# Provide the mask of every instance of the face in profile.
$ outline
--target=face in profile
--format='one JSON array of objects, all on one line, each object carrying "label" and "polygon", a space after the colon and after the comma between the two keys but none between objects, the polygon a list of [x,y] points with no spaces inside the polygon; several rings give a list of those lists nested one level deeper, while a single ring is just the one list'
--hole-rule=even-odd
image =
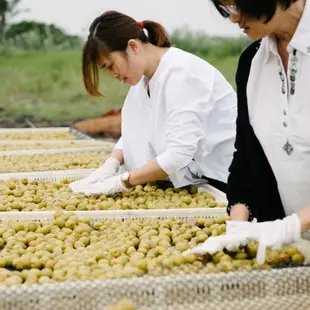
[{"label": "face in profile", "polygon": [[222,1],[217,7],[220,13],[225,17],[230,19],[234,23],[238,24],[239,26],[248,37],[251,40],[258,40],[264,37],[272,35],[278,27],[281,20],[279,17],[281,11],[281,7],[277,7],[275,14],[271,20],[267,24],[265,16],[259,19],[247,16],[247,15],[239,11],[236,6],[234,1],[229,1]]},{"label": "face in profile", "polygon": [[136,85],[141,79],[144,74],[144,65],[143,57],[141,51],[141,42],[140,44],[135,40],[129,40],[127,48],[125,52],[114,51],[110,53],[105,57],[100,57],[97,64],[101,69],[105,69],[109,74],[113,78],[117,79],[132,86]]}]

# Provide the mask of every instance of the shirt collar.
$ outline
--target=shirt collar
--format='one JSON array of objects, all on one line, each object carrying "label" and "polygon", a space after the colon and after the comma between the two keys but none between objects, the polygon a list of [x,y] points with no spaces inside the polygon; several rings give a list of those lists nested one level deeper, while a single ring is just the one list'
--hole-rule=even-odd
[{"label": "shirt collar", "polygon": [[292,39],[289,44],[289,47],[293,49],[299,50],[300,52],[304,53],[309,56],[310,56],[310,1],[306,1],[306,2],[303,14],[295,33]]},{"label": "shirt collar", "polygon": [[[288,46],[288,51],[290,52],[295,49],[309,56],[310,56],[310,0],[307,0],[305,6],[303,14],[295,32]],[[278,55],[277,49],[276,42],[274,37],[267,37],[263,39],[263,44],[265,45],[266,53],[265,62],[267,62],[271,54]]]},{"label": "shirt collar", "polygon": [[160,76],[163,69],[164,68],[167,61],[167,56],[175,49],[174,47],[170,47],[166,53],[162,56],[160,61],[154,74],[148,82],[150,88],[153,88],[154,86],[157,82]]},{"label": "shirt collar", "polygon": [[266,37],[262,39],[262,44],[264,47],[266,52],[265,55],[265,63],[267,62],[271,54],[275,55],[276,57],[278,54],[276,41],[274,37]]}]

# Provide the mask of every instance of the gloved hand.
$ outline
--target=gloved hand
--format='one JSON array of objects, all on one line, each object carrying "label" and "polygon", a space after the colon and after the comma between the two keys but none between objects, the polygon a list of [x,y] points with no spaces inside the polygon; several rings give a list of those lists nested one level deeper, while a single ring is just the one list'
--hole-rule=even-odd
[{"label": "gloved hand", "polygon": [[299,217],[295,214],[286,217],[282,220],[271,221],[267,222],[256,223],[252,224],[254,226],[249,228],[249,236],[251,240],[259,241],[259,243],[256,260],[257,260],[258,264],[262,264],[265,262],[266,254],[266,250],[268,247],[274,249],[281,249],[283,246],[291,244],[300,240],[301,236],[301,223]]},{"label": "gloved hand", "polygon": [[245,231],[243,230],[248,229],[251,227],[252,223],[257,223],[257,219],[255,217],[252,222],[244,221],[231,221],[233,220],[226,221],[226,234],[230,234]]},{"label": "gloved hand", "polygon": [[84,179],[74,182],[70,183],[69,187],[70,187],[73,192],[77,192],[81,189],[87,184],[93,184],[104,180],[115,175],[119,172],[120,168],[120,164],[118,160],[115,158],[109,157],[102,166],[97,169]]},{"label": "gloved hand", "polygon": [[223,251],[225,247],[228,251],[233,251],[241,246],[245,246],[249,241],[247,231],[242,232],[229,234],[213,237],[209,237],[204,243],[200,244],[194,248],[183,252],[183,255],[191,254],[202,255],[208,253],[212,255],[219,251]]},{"label": "gloved hand", "polygon": [[225,248],[230,251],[233,251],[237,249],[241,246],[245,246],[249,241],[258,241],[259,245],[256,259],[258,264],[263,264],[265,261],[267,247],[274,249],[279,249],[288,244],[291,244],[298,241],[301,237],[301,224],[299,218],[295,213],[294,215],[289,216],[282,220],[258,223],[252,222],[226,221],[227,229],[225,235],[215,237],[211,237],[202,244],[193,249],[189,250],[186,254],[190,253],[197,254],[204,254],[208,253],[212,255],[217,251],[221,251]]},{"label": "gloved hand", "polygon": [[123,184],[121,180],[121,175],[117,175],[112,177],[111,177],[102,181],[92,184],[86,184],[78,187],[76,192],[79,193],[87,195],[94,195],[92,194],[99,195],[110,195],[119,192],[129,191],[128,190]]},{"label": "gloved hand", "polygon": [[[245,246],[249,241],[249,230],[252,226],[252,222],[242,221],[226,221],[226,234],[216,237],[211,237],[206,240],[205,243],[199,245],[193,249],[186,252],[185,251],[185,255],[189,253],[194,254],[202,255],[208,253],[212,255],[218,251],[222,251],[225,248],[230,251],[237,251],[241,246]],[[256,223],[256,219],[253,221]]]}]

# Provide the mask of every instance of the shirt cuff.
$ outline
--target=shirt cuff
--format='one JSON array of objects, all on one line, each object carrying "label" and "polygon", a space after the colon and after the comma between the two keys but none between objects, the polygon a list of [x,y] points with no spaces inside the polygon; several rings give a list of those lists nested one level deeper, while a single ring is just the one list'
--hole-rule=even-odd
[{"label": "shirt cuff", "polygon": [[173,152],[166,151],[158,156],[157,157],[156,159],[160,167],[166,172],[168,176],[173,175],[178,171],[188,166],[193,158],[190,156],[182,154],[181,156]]}]

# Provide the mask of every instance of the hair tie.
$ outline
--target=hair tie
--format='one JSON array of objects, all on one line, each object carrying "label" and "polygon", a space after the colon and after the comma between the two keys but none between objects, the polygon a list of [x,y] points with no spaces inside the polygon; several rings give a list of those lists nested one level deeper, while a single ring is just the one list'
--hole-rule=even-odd
[{"label": "hair tie", "polygon": [[143,29],[145,28],[144,25],[144,23],[142,22],[138,22],[139,26]]}]

